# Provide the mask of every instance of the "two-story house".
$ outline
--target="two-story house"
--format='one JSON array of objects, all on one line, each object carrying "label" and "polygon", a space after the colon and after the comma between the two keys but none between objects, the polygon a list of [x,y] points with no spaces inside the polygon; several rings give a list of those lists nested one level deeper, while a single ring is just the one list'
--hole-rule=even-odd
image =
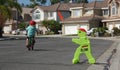
[{"label": "two-story house", "polygon": [[104,15],[108,15],[108,17],[104,17],[106,18],[101,21],[105,24],[106,24],[106,25],[110,31],[111,29],[112,31],[113,27],[116,27],[120,29],[120,0],[108,0],[108,10],[110,11],[105,10],[107,11],[104,11]]},{"label": "two-story house", "polygon": [[71,14],[71,16],[70,17],[65,19],[62,21],[61,20],[62,26],[62,33],[65,34],[77,34],[77,29],[81,27],[86,29],[87,30],[91,28],[102,26],[103,26],[103,23],[100,21],[105,18],[102,16],[103,11],[102,13],[102,7],[104,11],[105,9],[106,11],[106,7],[108,10],[107,0],[103,1],[99,1],[101,2],[95,1],[91,3],[85,3],[81,4],[81,6],[76,7],[72,7],[70,8]]},{"label": "two-story house", "polygon": [[41,21],[46,20],[52,20],[61,21],[65,19],[66,18],[70,17],[71,13],[70,8],[73,7],[78,7],[82,5],[82,4],[67,3],[59,3],[49,6],[37,6],[33,9],[35,10],[32,10],[32,16],[33,14],[32,19],[36,21],[37,23],[36,27],[40,30],[44,32],[42,33],[45,34],[46,30],[47,32],[46,28],[41,25]]}]

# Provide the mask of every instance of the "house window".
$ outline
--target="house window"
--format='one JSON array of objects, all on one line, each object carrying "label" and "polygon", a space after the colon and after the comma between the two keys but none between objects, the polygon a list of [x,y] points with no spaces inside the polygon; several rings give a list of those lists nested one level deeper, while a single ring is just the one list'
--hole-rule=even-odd
[{"label": "house window", "polygon": [[103,11],[103,15],[108,15],[108,9],[104,9]]},{"label": "house window", "polygon": [[112,15],[115,15],[115,4],[113,2],[112,7]]},{"label": "house window", "polygon": [[35,11],[35,13],[33,15],[33,19],[37,20],[41,18],[41,14],[39,10]]},{"label": "house window", "polygon": [[118,4],[116,4],[116,14],[118,14],[118,8],[119,8]]},{"label": "house window", "polygon": [[40,14],[36,14],[35,17],[35,19],[40,19]]},{"label": "house window", "polygon": [[48,17],[53,17],[53,12],[48,12]]},{"label": "house window", "polygon": [[74,14],[71,16],[76,17],[80,17],[81,16],[80,12],[81,14],[80,10],[76,9],[75,10],[74,9],[72,13]]}]

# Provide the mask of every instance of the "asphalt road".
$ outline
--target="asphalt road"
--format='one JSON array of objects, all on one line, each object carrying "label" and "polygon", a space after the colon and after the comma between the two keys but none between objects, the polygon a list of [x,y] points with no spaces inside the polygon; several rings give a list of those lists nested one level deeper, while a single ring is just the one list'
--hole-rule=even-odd
[{"label": "asphalt road", "polygon": [[[79,46],[73,43],[72,44],[71,38],[36,38],[35,50],[33,51],[28,51],[26,47],[25,46],[25,40],[12,40],[0,41],[0,70],[87,70],[87,69],[90,65],[87,60],[86,56],[82,55],[81,54],[80,60],[81,60],[79,64],[73,64],[71,63],[75,49]],[[106,51],[113,43],[113,41],[102,40],[92,39],[91,40],[91,45],[93,54],[96,59]]]}]

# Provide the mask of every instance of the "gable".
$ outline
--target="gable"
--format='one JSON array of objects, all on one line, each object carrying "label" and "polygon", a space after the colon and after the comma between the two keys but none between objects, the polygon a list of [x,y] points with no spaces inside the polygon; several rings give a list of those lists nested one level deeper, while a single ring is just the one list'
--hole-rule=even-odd
[{"label": "gable", "polygon": [[112,1],[116,2],[120,2],[120,0],[108,0],[108,3],[111,3]]}]

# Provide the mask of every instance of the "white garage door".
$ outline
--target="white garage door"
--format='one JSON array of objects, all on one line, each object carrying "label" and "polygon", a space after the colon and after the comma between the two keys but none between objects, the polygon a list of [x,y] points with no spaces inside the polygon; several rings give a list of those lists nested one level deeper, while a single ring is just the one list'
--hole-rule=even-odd
[{"label": "white garage door", "polygon": [[119,30],[120,28],[120,24],[115,24],[115,28],[116,26]]},{"label": "white garage door", "polygon": [[77,25],[65,25],[65,34],[77,34],[78,25],[77,27]]},{"label": "white garage door", "polygon": [[10,31],[10,27],[8,26],[6,26],[3,28],[4,32],[5,33],[9,33]]},{"label": "white garage door", "polygon": [[109,30],[112,30],[113,28],[113,24],[109,24],[108,26]]}]

